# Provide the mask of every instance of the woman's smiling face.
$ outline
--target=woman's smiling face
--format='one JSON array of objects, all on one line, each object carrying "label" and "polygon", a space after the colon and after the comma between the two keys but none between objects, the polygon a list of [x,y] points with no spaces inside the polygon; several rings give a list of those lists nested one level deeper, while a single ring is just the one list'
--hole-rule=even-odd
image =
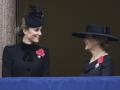
[{"label": "woman's smiling face", "polygon": [[28,28],[28,30],[23,30],[24,36],[25,38],[29,40],[29,42],[34,43],[40,42],[39,41],[39,40],[42,35],[42,30],[41,32],[42,28],[43,27],[38,27],[36,28]]}]

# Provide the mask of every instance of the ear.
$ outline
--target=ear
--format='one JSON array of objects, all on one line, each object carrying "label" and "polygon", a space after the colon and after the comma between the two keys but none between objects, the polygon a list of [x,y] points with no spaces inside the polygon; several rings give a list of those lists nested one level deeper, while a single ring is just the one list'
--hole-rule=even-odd
[{"label": "ear", "polygon": [[27,34],[27,30],[23,29],[24,36],[25,35]]}]

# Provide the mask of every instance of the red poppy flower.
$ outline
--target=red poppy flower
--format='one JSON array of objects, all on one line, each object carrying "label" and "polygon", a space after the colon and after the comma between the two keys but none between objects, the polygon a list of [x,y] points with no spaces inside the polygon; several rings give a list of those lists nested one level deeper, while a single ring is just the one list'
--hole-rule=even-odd
[{"label": "red poppy flower", "polygon": [[36,49],[36,53],[39,57],[40,56],[44,57],[45,56],[45,52],[44,49],[38,49],[37,51]]},{"label": "red poppy flower", "polygon": [[100,64],[103,63],[104,59],[104,56],[101,56],[98,60],[99,65]]}]

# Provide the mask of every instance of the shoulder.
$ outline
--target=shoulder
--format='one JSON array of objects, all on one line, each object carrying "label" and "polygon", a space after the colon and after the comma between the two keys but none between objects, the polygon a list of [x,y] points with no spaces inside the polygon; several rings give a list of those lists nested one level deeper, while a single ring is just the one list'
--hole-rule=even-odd
[{"label": "shoulder", "polygon": [[103,64],[111,64],[112,63],[111,58],[111,56],[110,55],[106,55],[105,57],[104,55],[104,59]]},{"label": "shoulder", "polygon": [[15,47],[17,46],[15,45],[7,45],[9,46],[5,46],[3,50],[3,57],[7,57],[12,55],[12,51],[13,52]]},{"label": "shoulder", "polygon": [[4,47],[4,50],[11,50],[12,48],[12,50],[17,48],[20,47],[20,44],[16,44],[12,45],[8,45]]},{"label": "shoulder", "polygon": [[15,53],[21,50],[20,45],[21,44],[15,44],[13,45],[8,45],[4,47],[3,52],[4,53],[5,52],[9,53],[13,53],[14,52]]},{"label": "shoulder", "polygon": [[104,55],[104,61],[111,61],[111,56],[110,55],[106,55],[105,57]]}]

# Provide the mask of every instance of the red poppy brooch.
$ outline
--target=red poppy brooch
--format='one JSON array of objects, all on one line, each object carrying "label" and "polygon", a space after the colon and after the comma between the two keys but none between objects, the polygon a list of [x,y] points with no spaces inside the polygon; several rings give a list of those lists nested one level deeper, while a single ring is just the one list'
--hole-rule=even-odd
[{"label": "red poppy brooch", "polygon": [[101,64],[104,62],[104,57],[109,54],[107,52],[106,54],[98,58],[97,65],[96,63],[95,68],[98,68],[100,65]]},{"label": "red poppy brooch", "polygon": [[38,58],[44,57],[45,56],[45,52],[44,49],[41,48],[41,49],[36,50],[36,54]]}]

